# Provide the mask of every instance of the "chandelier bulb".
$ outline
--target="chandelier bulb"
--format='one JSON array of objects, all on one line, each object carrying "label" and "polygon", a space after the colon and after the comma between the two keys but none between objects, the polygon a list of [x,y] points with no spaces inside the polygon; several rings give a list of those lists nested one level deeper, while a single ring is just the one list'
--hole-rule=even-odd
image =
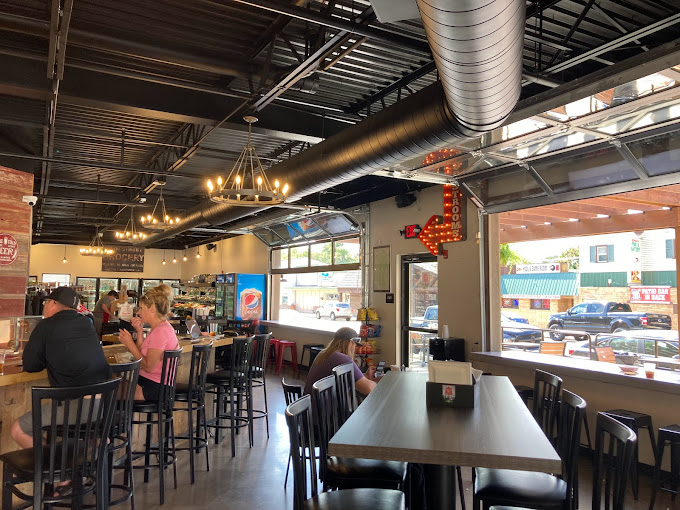
[{"label": "chandelier bulb", "polygon": [[141,218],[141,222],[144,223],[145,219],[145,218],[143,215]]},{"label": "chandelier bulb", "polygon": [[289,188],[288,184],[285,184],[283,187],[282,192],[284,195],[288,193]]},{"label": "chandelier bulb", "polygon": [[207,181],[207,186],[210,192],[212,192],[214,188],[213,185],[212,181],[209,178]]},{"label": "chandelier bulb", "polygon": [[222,178],[220,175],[217,179],[217,185],[221,187],[223,182]]},{"label": "chandelier bulb", "polygon": [[176,217],[175,220],[176,223],[179,223],[180,221],[179,217]]},{"label": "chandelier bulb", "polygon": [[277,180],[275,180],[274,184],[275,186],[275,190],[276,188],[277,192],[280,185],[279,181]]},{"label": "chandelier bulb", "polygon": [[150,214],[147,216],[147,220],[150,221],[152,218],[151,214]]},{"label": "chandelier bulb", "polygon": [[258,176],[257,181],[258,187],[261,187],[263,180],[262,182],[262,177],[260,176]]},{"label": "chandelier bulb", "polygon": [[131,235],[129,231],[126,231],[125,234],[126,237],[129,237]]},{"label": "chandelier bulb", "polygon": [[169,215],[166,215],[165,218],[166,223],[169,219]]},{"label": "chandelier bulb", "polygon": [[157,222],[156,218],[153,218],[152,223],[154,224],[158,223]]},{"label": "chandelier bulb", "polygon": [[186,261],[187,261],[187,259],[186,255],[182,257],[184,258],[181,260]]},{"label": "chandelier bulb", "polygon": [[238,174],[235,179],[235,184],[236,182],[237,188],[240,184],[241,182],[241,178]]}]

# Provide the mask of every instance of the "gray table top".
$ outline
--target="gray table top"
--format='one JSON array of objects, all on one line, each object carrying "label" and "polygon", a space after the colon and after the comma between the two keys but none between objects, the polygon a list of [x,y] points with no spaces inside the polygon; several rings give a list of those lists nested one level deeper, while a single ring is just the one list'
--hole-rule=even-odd
[{"label": "gray table top", "polygon": [[445,465],[455,465],[528,470],[556,473],[561,473],[561,462],[559,457],[520,398],[507,377],[483,376],[480,381],[478,407],[471,408],[427,407],[425,400],[427,373],[389,372],[330,441],[329,454],[343,457],[368,458]]}]

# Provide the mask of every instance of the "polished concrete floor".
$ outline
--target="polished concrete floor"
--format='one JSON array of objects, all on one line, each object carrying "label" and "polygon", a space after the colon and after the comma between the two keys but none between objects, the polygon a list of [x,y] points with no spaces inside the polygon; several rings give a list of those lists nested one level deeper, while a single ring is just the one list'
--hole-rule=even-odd
[{"label": "polished concrete floor", "polygon": [[[255,420],[255,447],[248,448],[247,433],[237,434],[237,448],[236,457],[232,459],[228,432],[220,445],[210,444],[210,472],[206,471],[204,453],[197,457],[196,484],[190,485],[188,452],[178,452],[178,489],[173,488],[171,478],[172,471],[168,470],[170,481],[166,489],[166,504],[160,507],[157,474],[153,475],[150,483],[144,485],[141,471],[135,473],[136,489],[136,508],[141,509],[163,508],[167,510],[178,508],[197,507],[207,509],[252,510],[292,510],[292,475],[284,489],[284,482],[289,442],[284,415],[285,403],[280,383],[281,377],[269,372],[267,379],[268,400],[270,415],[270,438],[267,439],[264,420]],[[582,458],[579,465],[580,483],[580,509],[591,509],[591,477],[590,460]],[[625,504],[626,509],[639,510],[648,509],[650,497],[650,478],[642,476],[640,480],[640,497],[636,502],[629,491]],[[659,493],[655,510],[680,509],[680,498],[673,502],[669,494]],[[470,468],[463,468],[464,490],[468,509],[472,508]],[[303,383],[290,368],[285,368],[282,374],[288,383]],[[261,392],[257,392],[255,407],[261,404]],[[129,503],[124,503],[119,507],[129,507]]]}]

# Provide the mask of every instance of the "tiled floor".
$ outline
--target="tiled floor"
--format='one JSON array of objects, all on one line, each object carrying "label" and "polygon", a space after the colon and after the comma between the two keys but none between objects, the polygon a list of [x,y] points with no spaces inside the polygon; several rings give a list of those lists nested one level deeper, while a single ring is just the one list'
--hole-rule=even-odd
[{"label": "tiled floor", "polygon": [[[166,491],[166,504],[160,507],[157,476],[152,476],[154,481],[144,485],[141,472],[135,473],[136,487],[136,507],[140,509],[163,508],[167,510],[185,508],[194,506],[206,509],[253,510],[292,510],[292,472],[286,490],[283,485],[288,453],[288,433],[283,412],[285,405],[280,383],[280,377],[270,372],[267,379],[270,416],[270,437],[267,441],[264,422],[257,419],[255,426],[255,447],[248,448],[247,434],[242,433],[237,436],[237,450],[235,458],[231,458],[229,436],[217,446],[211,444],[210,455],[210,471],[206,473],[204,455],[197,456],[196,484],[190,485],[188,468],[188,452],[180,452],[178,464],[178,489],[173,489],[171,480]],[[589,460],[582,458],[579,465],[580,481],[580,508],[586,510],[591,508],[591,472]],[[627,510],[645,510],[649,507],[650,479],[642,475],[639,501],[634,501],[630,492],[625,504]],[[669,494],[659,493],[655,510],[680,509],[680,498],[673,503]],[[472,508],[471,475],[469,468],[463,468],[464,488],[468,510]],[[284,370],[285,381],[302,383],[289,368]],[[261,391],[256,396],[256,408],[261,402]],[[129,507],[129,502],[119,507]],[[167,472],[171,479],[171,469]]]}]

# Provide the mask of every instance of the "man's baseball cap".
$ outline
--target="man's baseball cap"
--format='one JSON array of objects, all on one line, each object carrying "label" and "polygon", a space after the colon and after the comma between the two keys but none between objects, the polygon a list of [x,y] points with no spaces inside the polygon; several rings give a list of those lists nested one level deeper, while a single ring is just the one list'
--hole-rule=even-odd
[{"label": "man's baseball cap", "polygon": [[334,338],[337,340],[349,340],[353,341],[356,345],[363,345],[363,340],[357,333],[354,329],[347,327],[343,327],[336,331]]},{"label": "man's baseball cap", "polygon": [[69,287],[58,287],[47,296],[44,300],[53,300],[62,304],[70,308],[77,309],[78,305],[80,301],[77,294],[75,290]]}]

